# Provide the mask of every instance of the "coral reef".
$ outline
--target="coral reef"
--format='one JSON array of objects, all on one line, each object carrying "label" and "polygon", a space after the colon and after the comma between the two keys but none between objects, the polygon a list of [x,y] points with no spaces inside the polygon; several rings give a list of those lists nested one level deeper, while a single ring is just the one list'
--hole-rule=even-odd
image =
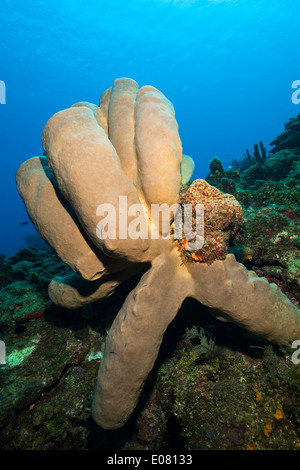
[{"label": "coral reef", "polygon": [[249,187],[255,184],[259,181],[281,181],[286,178],[291,179],[295,173],[296,167],[295,169],[296,164],[300,162],[300,152],[298,153],[294,151],[283,149],[277,153],[273,156],[268,158],[263,165],[256,164],[251,167],[244,172],[241,176],[241,181]]},{"label": "coral reef", "polygon": [[233,170],[225,170],[223,175],[219,172],[209,173],[206,178],[207,181],[222,191],[232,194],[241,203],[244,208],[252,205],[258,208],[267,204],[299,205],[300,201],[300,186],[299,182],[300,162],[300,152],[297,150],[288,150],[284,149],[270,157],[262,164],[255,164],[242,172],[237,172]]},{"label": "coral reef", "polygon": [[[300,300],[299,287],[299,221],[300,187],[299,183],[300,153],[299,148],[285,148],[285,140],[280,135],[275,141],[281,142],[280,149],[265,160],[263,164],[256,164],[240,172],[238,176],[231,170],[224,171],[224,175],[220,179],[216,173],[209,173],[207,180],[218,188],[231,194],[242,204],[245,220],[243,231],[239,233],[230,251],[234,253],[237,259],[261,276],[265,276],[270,282],[274,282],[294,300]],[[289,120],[291,124],[298,121],[299,115]]]},{"label": "coral reef", "polygon": [[[229,323],[225,324],[214,319],[203,309],[199,317],[199,303],[187,300],[167,331],[154,369],[150,375],[134,418],[121,430],[104,432],[94,426],[90,417],[90,406],[98,368],[102,358],[107,326],[104,320],[110,312],[118,311],[118,305],[113,305],[115,295],[93,306],[94,314],[85,310],[71,311],[51,305],[44,310],[44,316],[25,321],[21,330],[12,321],[0,327],[0,337],[7,345],[7,365],[0,365],[0,448],[12,450],[91,449],[183,451],[202,449],[245,450],[249,448],[269,450],[296,450],[300,447],[299,384],[300,365],[294,365],[291,359],[291,352],[282,350]],[[63,270],[63,265],[54,254],[44,256],[43,252],[26,249],[18,253],[18,260],[31,261],[33,269],[39,272],[41,284],[34,283],[28,276],[28,280],[37,293],[43,289],[45,298],[49,271]],[[121,303],[133,285],[128,285],[118,296]],[[13,267],[17,259],[4,259],[7,265]],[[17,281],[12,270],[9,275],[10,283]],[[2,283],[1,290],[3,296],[9,284]],[[16,299],[7,293],[13,306]],[[44,308],[42,302],[36,309]],[[264,433],[267,422],[269,431]],[[102,315],[96,315],[100,307]],[[81,334],[87,328],[87,334]]]},{"label": "coral reef", "polygon": [[[224,171],[222,163],[219,159],[215,158],[210,162],[210,172],[206,178],[207,181],[221,190],[229,193],[235,196],[238,201],[245,207],[255,204],[256,207],[264,206],[268,204],[293,205],[299,205],[300,201],[300,188],[299,183],[300,161],[300,145],[299,140],[300,130],[300,113],[289,120],[285,127],[284,132],[274,139],[270,144],[274,148],[269,152],[271,156],[267,158],[265,148],[260,141],[260,153],[258,144],[254,146],[254,155],[251,157],[249,150],[240,161],[234,159],[233,164],[234,169]],[[247,168],[247,161],[252,165]],[[215,162],[219,162],[217,166]]]},{"label": "coral reef", "polygon": [[[248,344],[249,339],[244,338],[244,347],[236,351],[232,337],[232,349],[224,349],[220,346],[218,328],[214,324],[215,344],[210,346],[209,354],[201,355],[202,349],[185,335],[178,346],[177,354],[168,358],[159,369],[156,384],[153,390],[146,409],[142,413],[139,419],[141,430],[138,436],[140,440],[155,449],[164,448],[167,436],[173,438],[174,449],[205,450],[258,450],[299,449],[299,418],[297,402],[299,398],[299,366],[289,367],[288,358],[278,354],[271,346],[255,344],[255,353],[249,355]],[[206,325],[206,335],[213,326]],[[201,341],[207,343],[202,334]],[[170,426],[175,430],[171,435]],[[229,394],[233,400],[228,400]]]},{"label": "coral reef", "polygon": [[269,144],[274,147],[270,152],[271,154],[275,154],[283,149],[296,149],[300,152],[300,113],[294,117],[289,119],[289,120],[285,125],[285,130]]},{"label": "coral reef", "polygon": [[[158,90],[148,86],[139,89],[137,83],[129,79],[119,79],[101,97],[99,106],[88,103],[79,103],[53,116],[46,125],[42,138],[46,157],[37,157],[23,162],[16,175],[18,190],[24,201],[30,218],[41,235],[54,249],[60,258],[76,272],[63,278],[55,278],[50,284],[48,293],[53,302],[62,307],[77,309],[110,295],[125,281],[137,273],[142,273],[120,309],[109,330],[98,376],[93,402],[93,415],[96,422],[105,429],[115,429],[124,426],[134,411],[143,386],[156,360],[165,331],[177,314],[184,300],[190,296],[206,307],[219,320],[232,322],[272,342],[280,344],[300,337],[300,320],[299,311],[277,286],[249,271],[230,254],[209,264],[196,259],[186,260],[173,237],[164,237],[172,219],[169,214],[158,223],[152,216],[149,206],[163,204],[178,207],[180,188],[180,165],[182,158],[182,149],[172,105]],[[120,225],[121,215],[119,211],[115,230],[103,236],[107,222],[99,219],[99,204],[106,204],[105,208],[118,208],[120,199],[125,196],[129,207],[138,207],[138,222],[130,212],[126,226]],[[226,228],[236,217],[238,206],[231,197],[220,198],[216,196],[230,211],[230,221],[226,219]],[[140,225],[142,233],[159,235],[148,237],[124,237],[124,232],[133,226]],[[211,193],[217,194],[206,186]]]},{"label": "coral reef", "polygon": [[216,157],[214,158],[213,158],[209,164],[210,171],[213,176],[217,179],[219,179],[223,177],[225,173],[224,170],[221,160]]}]

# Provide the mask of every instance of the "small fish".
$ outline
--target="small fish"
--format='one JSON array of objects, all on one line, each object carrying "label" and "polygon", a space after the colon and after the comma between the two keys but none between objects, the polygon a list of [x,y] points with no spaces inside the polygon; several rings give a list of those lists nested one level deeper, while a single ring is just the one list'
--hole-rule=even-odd
[{"label": "small fish", "polygon": [[24,226],[28,224],[29,222],[28,221],[24,221],[19,224]]},{"label": "small fish", "polygon": [[239,176],[240,172],[240,168],[238,168],[236,172],[236,175]]}]

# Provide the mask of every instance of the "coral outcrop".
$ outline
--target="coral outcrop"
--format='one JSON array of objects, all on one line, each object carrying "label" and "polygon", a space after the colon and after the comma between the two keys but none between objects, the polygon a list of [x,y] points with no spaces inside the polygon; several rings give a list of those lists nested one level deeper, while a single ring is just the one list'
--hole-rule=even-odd
[{"label": "coral outcrop", "polygon": [[300,113],[294,117],[289,119],[289,120],[285,125],[285,130],[269,144],[274,147],[270,152],[271,154],[275,154],[283,149],[297,149],[300,153]]},{"label": "coral outcrop", "polygon": [[184,255],[189,259],[202,262],[211,263],[217,259],[225,259],[230,237],[234,237],[240,228],[243,222],[243,214],[241,206],[236,199],[232,195],[223,193],[216,188],[210,185],[204,180],[199,179],[193,182],[181,200],[182,207],[191,204],[192,207],[191,222],[192,230],[196,234],[197,225],[196,208],[197,204],[202,204],[204,212],[203,223],[204,234],[203,241],[203,246],[197,250],[191,250],[188,239],[185,236],[180,242]]},{"label": "coral outcrop", "polygon": [[283,149],[266,159],[263,164],[257,163],[248,168],[243,171],[225,170],[223,174],[218,171],[209,173],[206,178],[207,182],[215,186],[222,191],[232,194],[245,208],[254,203],[257,207],[263,205],[275,203],[285,205],[300,205],[300,187],[299,183],[300,165],[300,150],[293,150]]},{"label": "coral outcrop", "polygon": [[[143,272],[138,283],[129,294],[110,328],[99,371],[93,403],[93,417],[102,428],[111,429],[122,427],[127,421],[135,408],[143,385],[154,364],[166,329],[172,321],[186,298],[191,297],[207,307],[217,319],[232,322],[272,342],[280,344],[300,337],[300,315],[297,309],[275,284],[271,284],[237,262],[232,254],[215,260],[210,264],[199,259],[187,260],[173,235],[167,236],[179,202],[182,149],[172,104],[155,88],[148,86],[140,88],[134,80],[119,79],[101,97],[99,106],[88,103],[79,103],[54,115],[45,126],[42,139],[46,157],[36,157],[25,162],[20,166],[16,177],[18,190],[25,203],[30,218],[42,236],[74,271],[74,275],[54,279],[49,285],[49,296],[58,305],[74,309],[111,295],[120,283],[139,271]],[[230,220],[226,217],[226,229],[240,214],[237,204],[232,198],[218,196],[215,201],[217,207],[221,203],[220,211],[230,207]],[[125,224],[120,204],[124,197],[127,201],[128,215]],[[162,218],[153,217],[152,206],[163,205]],[[214,195],[214,189],[197,182],[194,187],[205,188]],[[107,213],[117,217],[107,218]]]}]

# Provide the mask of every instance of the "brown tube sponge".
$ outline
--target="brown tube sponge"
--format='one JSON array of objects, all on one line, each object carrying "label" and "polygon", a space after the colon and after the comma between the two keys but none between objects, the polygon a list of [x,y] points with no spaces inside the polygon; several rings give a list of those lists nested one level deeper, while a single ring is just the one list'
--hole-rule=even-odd
[{"label": "brown tube sponge", "polygon": [[[298,310],[276,286],[257,276],[236,261],[233,255],[226,255],[229,237],[235,235],[243,221],[242,209],[234,197],[221,192],[201,180],[196,180],[181,200],[182,205],[189,204],[193,209],[190,218],[192,228],[197,228],[195,209],[199,203],[204,205],[204,245],[191,251],[190,242],[183,234],[176,238],[176,221],[181,208],[179,201],[182,148],[173,106],[161,92],[150,86],[139,87],[133,79],[116,79],[112,86],[101,95],[99,106],[81,102],[54,115],[45,126],[42,139],[47,158],[36,157],[21,164],[16,177],[18,190],[26,206],[30,218],[41,235],[75,272],[71,276],[55,278],[49,286],[49,295],[56,304],[69,308],[77,308],[112,294],[118,285],[141,270],[145,271],[139,282],[126,299],[108,333],[104,355],[99,371],[92,409],[94,419],[102,428],[113,429],[124,426],[134,410],[144,383],[155,362],[166,328],[176,315],[185,298],[192,297],[204,305],[220,320],[232,322],[277,344],[300,338],[300,315]],[[98,237],[105,229],[103,220],[99,221],[98,207],[105,203],[114,210],[117,222],[115,236],[110,231],[108,237]],[[161,222],[154,217],[151,208],[160,206],[173,207],[176,214],[169,237],[163,237],[174,218],[173,211],[166,211],[168,218]],[[137,214],[128,213],[125,226],[119,204],[120,198],[126,198],[127,206],[137,208]],[[124,237],[131,225],[140,223],[144,228],[143,236]]]}]

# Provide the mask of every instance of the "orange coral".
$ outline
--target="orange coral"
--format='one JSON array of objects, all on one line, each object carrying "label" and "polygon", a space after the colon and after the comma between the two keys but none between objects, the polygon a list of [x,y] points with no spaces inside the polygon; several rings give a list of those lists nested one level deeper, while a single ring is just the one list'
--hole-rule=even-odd
[{"label": "orange coral", "polygon": [[268,418],[266,418],[265,421],[264,429],[264,433],[266,437],[270,437],[269,436],[272,430],[272,425]]},{"label": "orange coral", "polygon": [[230,237],[236,234],[244,220],[241,206],[236,199],[232,195],[223,193],[216,188],[208,184],[205,180],[197,179],[192,184],[184,195],[181,200],[181,204],[192,204],[192,220],[188,220],[194,232],[196,231],[196,204],[204,204],[204,244],[202,248],[192,253],[189,252],[189,240],[184,236],[179,243],[184,254],[195,261],[210,263],[217,259],[225,259],[226,254]]},{"label": "orange coral", "polygon": [[254,390],[256,397],[256,401],[262,401],[262,397],[258,389],[256,387]]},{"label": "orange coral", "polygon": [[255,445],[253,440],[250,440],[247,445],[247,450],[253,450],[255,449]]},{"label": "orange coral", "polygon": [[284,415],[283,410],[283,408],[281,404],[278,404],[277,407],[275,414],[273,416],[278,420],[279,420],[283,419]]}]

